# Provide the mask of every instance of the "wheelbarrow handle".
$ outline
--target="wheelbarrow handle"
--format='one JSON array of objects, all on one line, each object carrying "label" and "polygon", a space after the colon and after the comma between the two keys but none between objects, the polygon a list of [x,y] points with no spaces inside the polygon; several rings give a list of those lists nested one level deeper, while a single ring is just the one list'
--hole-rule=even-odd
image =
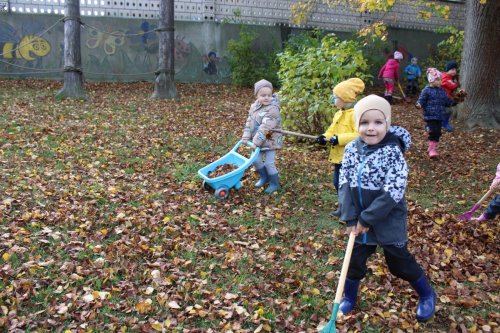
[{"label": "wheelbarrow handle", "polygon": [[295,132],[279,129],[271,129],[271,131],[272,131],[288,135],[290,135],[307,138],[311,139],[315,139],[318,137],[316,136]]}]

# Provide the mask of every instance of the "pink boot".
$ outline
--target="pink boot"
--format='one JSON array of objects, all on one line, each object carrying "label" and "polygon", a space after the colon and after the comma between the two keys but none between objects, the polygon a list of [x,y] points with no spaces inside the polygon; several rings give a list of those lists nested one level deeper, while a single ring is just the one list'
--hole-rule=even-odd
[{"label": "pink boot", "polygon": [[471,219],[475,221],[479,221],[481,222],[485,221],[489,219],[487,215],[485,214],[487,213],[483,213],[477,218],[473,218]]},{"label": "pink boot", "polygon": [[428,141],[428,153],[430,158],[435,158],[439,156],[437,149],[437,146],[438,142],[434,141]]}]

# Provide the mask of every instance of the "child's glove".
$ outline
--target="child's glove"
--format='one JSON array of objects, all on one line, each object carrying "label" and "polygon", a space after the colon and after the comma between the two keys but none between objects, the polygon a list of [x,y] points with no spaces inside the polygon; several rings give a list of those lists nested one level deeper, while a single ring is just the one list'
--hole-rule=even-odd
[{"label": "child's glove", "polygon": [[421,109],[423,107],[418,103],[416,103],[415,106],[417,109]]},{"label": "child's glove", "polygon": [[325,145],[326,143],[325,136],[323,135],[321,135],[316,138],[316,143],[320,144],[321,145]]},{"label": "child's glove", "polygon": [[247,139],[241,139],[243,145],[246,145],[248,141]]},{"label": "child's glove", "polygon": [[339,145],[339,141],[337,135],[334,135],[334,136],[330,138],[329,143],[333,146],[337,145],[338,143]]}]

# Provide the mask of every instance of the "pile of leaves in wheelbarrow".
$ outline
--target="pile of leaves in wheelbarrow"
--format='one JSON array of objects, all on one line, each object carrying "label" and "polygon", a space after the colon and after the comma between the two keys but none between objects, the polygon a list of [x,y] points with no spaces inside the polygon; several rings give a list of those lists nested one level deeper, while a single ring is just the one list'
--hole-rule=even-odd
[{"label": "pile of leaves in wheelbarrow", "polygon": [[[310,142],[298,142],[286,136],[284,148],[276,157],[283,191],[270,196],[252,186],[258,178],[249,167],[242,188],[232,193],[228,200],[218,200],[203,187],[196,171],[224,155],[240,138],[249,107],[253,100],[253,90],[220,85],[179,84],[180,101],[151,101],[153,83],[86,83],[89,102],[53,99],[62,84],[57,82],[8,80],[0,82],[0,253],[0,330],[15,332],[31,331],[88,332],[313,332],[328,320],[347,238],[338,222],[327,215],[336,205],[327,150]],[[406,283],[392,277],[379,253],[370,260],[370,274],[362,284],[358,306],[351,315],[336,321],[339,332],[498,332],[499,318],[498,222],[459,221],[456,216],[468,210],[487,190],[498,162],[498,131],[484,130],[445,132],[440,143],[441,158],[433,162],[426,157],[426,135],[420,113],[409,104],[394,105],[393,123],[404,126],[412,133],[414,145],[406,155],[410,169],[408,192],[410,248],[428,274],[438,293],[438,309],[433,320],[421,325],[415,319],[416,295]]]}]

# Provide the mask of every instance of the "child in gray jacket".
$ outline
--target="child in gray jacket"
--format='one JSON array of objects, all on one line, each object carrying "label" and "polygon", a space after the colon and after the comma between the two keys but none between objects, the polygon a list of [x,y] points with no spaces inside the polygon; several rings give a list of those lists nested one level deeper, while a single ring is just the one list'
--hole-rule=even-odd
[{"label": "child in gray jacket", "polygon": [[273,87],[270,81],[264,80],[260,80],[254,84],[254,92],[257,100],[251,105],[242,137],[244,145],[250,140],[254,147],[264,148],[259,155],[253,164],[257,171],[260,177],[259,181],[254,186],[262,188],[265,184],[270,183],[265,192],[269,194],[279,190],[278,171],[275,164],[276,151],[282,147],[282,134],[272,130],[281,130],[281,125],[280,108],[277,96],[273,94]]},{"label": "child in gray jacket", "polygon": [[436,295],[429,283],[423,270],[408,250],[407,211],[405,199],[405,192],[408,174],[408,169],[403,153],[411,145],[411,138],[408,132],[400,127],[391,127],[391,106],[384,98],[374,95],[369,95],[358,102],[354,107],[354,115],[356,126],[360,136],[346,146],[340,176],[340,219],[346,221],[347,233],[354,231],[358,235],[352,254],[340,308],[345,315],[355,306],[360,280],[364,278],[367,272],[366,262],[371,254],[375,253],[377,246],[382,247],[387,265],[392,274],[409,282],[420,296],[415,318],[419,321],[427,321],[435,312]]}]

